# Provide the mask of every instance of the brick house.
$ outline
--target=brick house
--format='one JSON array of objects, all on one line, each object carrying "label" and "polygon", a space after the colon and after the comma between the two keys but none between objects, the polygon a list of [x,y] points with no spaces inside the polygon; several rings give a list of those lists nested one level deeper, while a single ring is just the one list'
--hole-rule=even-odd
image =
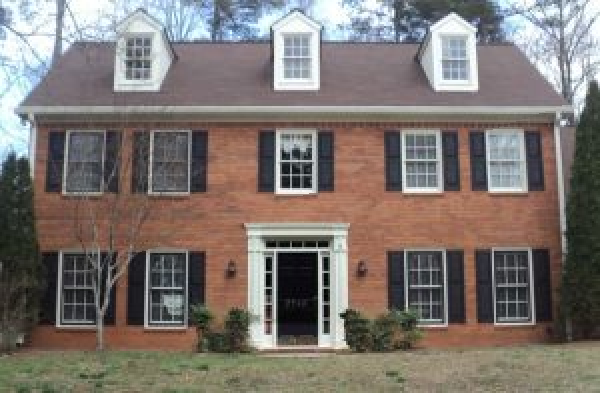
[{"label": "brick house", "polygon": [[[31,337],[36,347],[85,348],[94,347],[94,315],[85,267],[72,232],[72,210],[83,192],[100,200],[120,194],[123,198],[148,197],[153,219],[144,226],[143,243],[112,295],[106,319],[107,346],[115,348],[192,349],[196,333],[187,323],[188,304],[203,301],[221,317],[232,306],[245,307],[257,316],[251,327],[251,343],[262,350],[300,342],[326,348],[344,348],[344,330],[339,314],[350,306],[373,317],[391,307],[417,309],[426,332],[425,345],[492,345],[547,340],[551,331],[561,273],[563,206],[559,119],[570,109],[514,45],[476,45],[475,29],[454,13],[434,24],[422,44],[321,42],[321,26],[296,10],[274,23],[270,43],[171,43],[157,22],[139,9],[119,25],[117,43],[77,43],[70,48],[17,110],[33,124],[32,148],[37,226],[49,283],[42,310],[42,320]],[[130,171],[114,163],[117,149],[130,157]],[[108,168],[118,168],[115,181],[105,181]]]}]

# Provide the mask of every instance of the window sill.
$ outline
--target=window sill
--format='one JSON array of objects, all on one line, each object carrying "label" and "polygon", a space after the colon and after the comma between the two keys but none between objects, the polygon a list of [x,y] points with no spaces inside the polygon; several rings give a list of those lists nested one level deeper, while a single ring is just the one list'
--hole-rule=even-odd
[{"label": "window sill", "polygon": [[188,191],[189,192],[148,192],[147,195],[152,198],[174,198],[176,199],[189,197],[192,193]]},{"label": "window sill", "polygon": [[293,192],[285,192],[277,191],[273,194],[277,197],[309,197],[313,196],[314,197],[318,195],[318,191],[313,191]]},{"label": "window sill", "polygon": [[61,196],[65,198],[71,198],[75,199],[82,198],[95,198],[93,199],[101,198],[106,193],[102,192],[69,192],[63,191],[62,193],[61,191]]},{"label": "window sill", "polygon": [[189,326],[185,325],[186,326],[144,326],[144,331],[149,332],[183,332],[187,331]]},{"label": "window sill", "polygon": [[536,322],[494,322],[494,327],[497,328],[503,329],[504,328],[528,328],[526,327],[532,328],[536,326]]},{"label": "window sill", "polygon": [[418,324],[417,326],[420,328],[428,330],[447,330],[448,328],[448,324]]},{"label": "window sill", "polygon": [[411,191],[407,190],[403,190],[402,193],[405,196],[420,196],[418,197],[426,196],[430,196],[434,197],[439,196],[443,196],[444,192],[439,190],[433,191],[419,190]]},{"label": "window sill", "polygon": [[96,326],[95,324],[93,325],[55,325],[55,329],[62,331],[94,331],[96,330]]},{"label": "window sill", "polygon": [[521,197],[528,196],[529,192],[526,190],[505,190],[507,191],[499,190],[488,190],[488,194],[491,196],[517,196]]}]

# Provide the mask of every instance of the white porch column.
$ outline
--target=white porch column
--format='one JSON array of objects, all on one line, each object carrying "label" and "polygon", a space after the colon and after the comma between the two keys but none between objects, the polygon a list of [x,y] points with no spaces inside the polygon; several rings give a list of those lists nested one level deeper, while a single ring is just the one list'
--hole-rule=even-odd
[{"label": "white porch column", "polygon": [[261,348],[265,346],[263,338],[263,311],[262,306],[263,302],[262,297],[265,294],[261,290],[263,286],[262,282],[263,278],[262,247],[262,240],[260,236],[256,235],[248,235],[248,309],[253,317],[250,327],[250,344],[257,348]]},{"label": "white porch column", "polygon": [[333,266],[334,294],[331,313],[332,333],[332,343],[334,348],[344,348],[346,347],[344,326],[340,314],[348,308],[348,260],[347,237],[347,230],[342,231],[335,231],[333,241]]}]

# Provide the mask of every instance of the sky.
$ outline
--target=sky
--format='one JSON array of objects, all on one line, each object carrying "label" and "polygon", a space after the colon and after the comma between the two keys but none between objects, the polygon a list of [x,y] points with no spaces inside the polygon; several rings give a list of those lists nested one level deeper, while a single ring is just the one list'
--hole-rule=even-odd
[{"label": "sky", "polygon": [[[26,85],[8,86],[6,77],[0,74],[0,94],[8,90],[6,94],[0,95],[0,156],[7,151],[12,149],[23,152],[27,150],[29,132],[28,125],[24,125],[14,113],[15,109],[24,98],[31,86]],[[115,13],[111,0],[69,0],[71,9],[78,25],[82,26],[97,21],[98,15]],[[52,51],[52,39],[49,35],[53,32],[52,19],[54,15],[54,8],[53,1],[45,1],[45,8],[40,10],[41,18],[36,18],[35,22],[42,26],[39,32],[49,34],[45,37],[40,37],[32,40],[32,44],[37,52],[49,59]],[[341,0],[317,0],[311,16],[323,22],[325,26],[335,26],[345,21],[346,17],[340,7]],[[0,56],[25,56],[32,61],[32,54],[22,45],[17,45],[15,38],[8,35],[6,40],[0,40]],[[272,22],[281,16],[281,12],[266,16],[260,23],[265,32]],[[600,0],[591,0],[591,11],[600,11]],[[600,23],[596,23],[595,35],[600,38]],[[13,2],[16,0],[0,0],[0,5]],[[368,4],[374,4],[378,0],[364,0]],[[527,27],[520,26],[525,29],[523,34],[527,35]],[[513,24],[523,24],[516,21],[512,21]],[[21,26],[26,30],[28,26]],[[69,19],[68,24],[73,22]],[[507,0],[498,0],[504,2]]]}]

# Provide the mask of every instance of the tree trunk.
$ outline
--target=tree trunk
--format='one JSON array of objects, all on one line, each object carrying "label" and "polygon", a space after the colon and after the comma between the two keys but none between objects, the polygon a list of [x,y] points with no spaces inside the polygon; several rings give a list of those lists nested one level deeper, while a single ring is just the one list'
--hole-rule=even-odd
[{"label": "tree trunk", "polygon": [[55,22],[55,31],[54,46],[52,58],[52,64],[54,64],[60,56],[62,52],[63,31],[65,7],[66,5],[66,0],[56,0],[56,13],[57,11]]},{"label": "tree trunk", "polygon": [[99,312],[97,317],[96,326],[96,333],[97,341],[96,350],[100,351],[104,350],[104,314]]}]

